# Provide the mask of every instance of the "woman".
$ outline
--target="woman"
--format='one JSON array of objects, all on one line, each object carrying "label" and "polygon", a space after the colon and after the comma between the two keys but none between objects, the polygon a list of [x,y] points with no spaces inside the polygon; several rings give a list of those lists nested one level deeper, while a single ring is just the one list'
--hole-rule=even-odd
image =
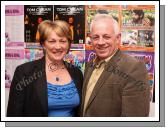
[{"label": "woman", "polygon": [[32,116],[42,117],[53,116],[57,117],[59,116],[64,117],[73,116],[77,116],[79,104],[80,104],[81,88],[83,80],[83,76],[81,71],[76,67],[64,61],[63,60],[64,56],[69,52],[71,41],[71,34],[69,25],[64,21],[58,20],[54,22],[46,20],[39,24],[40,43],[44,49],[44,56],[42,59],[26,63],[17,67],[11,84],[7,113],[7,116],[29,116],[34,117]]}]

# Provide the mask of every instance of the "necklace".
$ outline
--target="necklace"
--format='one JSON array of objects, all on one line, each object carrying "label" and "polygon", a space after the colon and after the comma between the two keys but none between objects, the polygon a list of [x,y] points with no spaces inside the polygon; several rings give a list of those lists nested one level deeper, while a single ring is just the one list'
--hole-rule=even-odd
[{"label": "necklace", "polygon": [[56,63],[51,63],[49,64],[48,65],[48,70],[52,72],[53,72],[59,69],[64,69],[66,67],[63,65],[60,66]]},{"label": "necklace", "polygon": [[61,67],[59,70],[58,72],[57,70],[57,75],[54,75],[53,79],[57,82],[60,82],[62,79],[62,75],[61,77],[62,73],[62,70],[66,68],[65,67]]},{"label": "necklace", "polygon": [[[60,78],[61,74],[58,75],[57,73],[57,75],[52,78],[57,82],[59,82],[61,79],[60,80],[61,76]],[[60,69],[60,73],[62,73],[62,69],[65,69],[65,67],[63,67]]]},{"label": "necklace", "polygon": [[[60,65],[60,66],[56,63],[51,63],[49,64],[48,65],[48,71],[49,71],[53,72],[51,73],[56,72],[53,74],[58,73],[55,75],[53,75],[53,80],[57,81],[55,82],[60,82],[61,78],[60,80],[61,77],[60,76],[62,72],[62,69],[65,69],[65,66],[64,65]],[[59,75],[59,73],[60,73],[60,74]]]},{"label": "necklace", "polygon": [[58,82],[60,79],[61,78],[57,77],[54,79]]}]

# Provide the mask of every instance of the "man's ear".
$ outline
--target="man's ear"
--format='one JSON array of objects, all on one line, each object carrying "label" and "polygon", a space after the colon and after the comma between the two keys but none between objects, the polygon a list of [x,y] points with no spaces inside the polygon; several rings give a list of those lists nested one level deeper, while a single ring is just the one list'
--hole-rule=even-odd
[{"label": "man's ear", "polygon": [[92,39],[92,34],[90,34],[90,41],[91,41],[90,45],[92,45],[93,40]]},{"label": "man's ear", "polygon": [[116,38],[118,45],[121,41],[121,33],[120,33],[118,34],[117,34]]},{"label": "man's ear", "polygon": [[117,34],[116,38],[118,39],[121,38],[121,33]]}]

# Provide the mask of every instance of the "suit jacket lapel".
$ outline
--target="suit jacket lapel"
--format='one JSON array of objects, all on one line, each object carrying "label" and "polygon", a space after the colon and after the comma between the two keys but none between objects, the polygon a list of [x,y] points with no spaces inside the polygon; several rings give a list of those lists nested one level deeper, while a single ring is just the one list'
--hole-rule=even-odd
[{"label": "suit jacket lapel", "polygon": [[39,99],[40,105],[41,103],[41,108],[43,112],[44,116],[48,116],[48,103],[47,88],[47,82],[46,78],[45,63],[45,57],[42,58],[42,59],[37,62],[35,66],[35,70],[38,75],[37,77],[37,81],[35,82],[34,86],[36,89],[37,95]]},{"label": "suit jacket lapel", "polygon": [[[88,69],[86,74],[85,77],[83,85],[83,92],[84,92],[86,92],[85,91],[87,87],[87,85],[91,76],[94,69],[94,66],[92,64],[94,63],[90,63],[88,66]],[[85,95],[85,93],[84,93],[83,94],[84,97]]]},{"label": "suit jacket lapel", "polygon": [[[91,95],[88,102],[86,109],[87,110],[89,106],[93,101],[96,96],[100,90],[100,89],[103,85],[105,81],[109,77],[111,73],[106,70],[109,69],[111,66],[112,68],[115,67],[113,68],[117,67],[117,62],[120,58],[119,59],[120,54],[120,50],[118,48],[118,50],[115,54],[106,65],[103,72],[102,73],[97,82],[95,85],[95,86]],[[88,83],[89,80],[85,80],[87,83],[86,82],[84,87],[86,87]],[[86,89],[84,89],[84,96],[85,98]],[[88,77],[89,79],[91,75],[89,75]],[[89,73],[89,74],[93,74],[91,73],[93,72]]]},{"label": "suit jacket lapel", "polygon": [[87,71],[84,76],[84,79],[82,93],[82,97],[81,110],[81,116],[83,114],[83,110],[85,98],[87,86],[88,83],[92,73],[94,69],[93,62],[90,62],[87,67],[87,70],[85,71]]}]

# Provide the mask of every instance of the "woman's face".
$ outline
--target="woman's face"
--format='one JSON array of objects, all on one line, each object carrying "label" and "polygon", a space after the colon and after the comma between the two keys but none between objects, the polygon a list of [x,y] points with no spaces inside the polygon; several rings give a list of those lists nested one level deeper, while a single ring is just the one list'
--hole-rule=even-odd
[{"label": "woman's face", "polygon": [[62,61],[65,55],[66,55],[69,48],[69,46],[68,39],[65,37],[60,37],[53,31],[52,31],[45,42],[44,43],[44,50],[45,48],[47,58],[48,58],[52,61]]}]

